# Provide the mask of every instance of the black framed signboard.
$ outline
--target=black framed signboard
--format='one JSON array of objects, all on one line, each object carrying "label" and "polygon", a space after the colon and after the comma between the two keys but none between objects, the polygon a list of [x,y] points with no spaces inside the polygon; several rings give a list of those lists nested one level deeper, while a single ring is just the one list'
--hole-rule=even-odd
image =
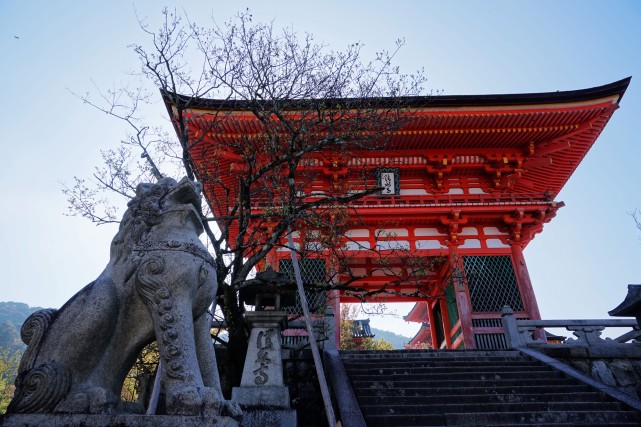
[{"label": "black framed signboard", "polygon": [[400,189],[399,168],[381,168],[376,171],[377,178],[377,182],[378,186],[382,187],[380,194],[383,195],[400,195]]}]

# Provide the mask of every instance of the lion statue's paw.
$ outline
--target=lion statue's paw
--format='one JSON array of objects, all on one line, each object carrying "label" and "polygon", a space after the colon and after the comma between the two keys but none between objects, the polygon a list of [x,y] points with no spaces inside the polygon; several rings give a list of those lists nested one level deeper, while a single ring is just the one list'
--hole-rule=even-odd
[{"label": "lion statue's paw", "polygon": [[56,407],[56,412],[67,413],[85,413],[98,414],[115,413],[119,399],[107,390],[101,387],[94,387],[77,392],[70,395]]},{"label": "lion statue's paw", "polygon": [[239,420],[242,418],[242,411],[239,405],[235,402],[225,400],[220,393],[219,393],[214,389],[209,388],[205,394],[205,402],[203,414],[206,415],[214,415],[227,416]]},{"label": "lion statue's paw", "polygon": [[213,388],[201,388],[189,386],[168,393],[167,398],[167,413],[175,415],[193,415],[200,414],[210,416],[228,416],[237,419],[242,417],[242,412],[239,406],[234,402],[226,401],[218,391]]},{"label": "lion statue's paw", "polygon": [[242,420],[242,416],[243,414],[241,409],[237,402],[230,401],[223,401],[222,403],[223,407],[220,416],[227,416],[232,418],[238,421]]},{"label": "lion statue's paw", "polygon": [[167,397],[167,412],[172,415],[194,415],[201,414],[204,402],[203,397],[197,387],[189,386],[168,392]]}]

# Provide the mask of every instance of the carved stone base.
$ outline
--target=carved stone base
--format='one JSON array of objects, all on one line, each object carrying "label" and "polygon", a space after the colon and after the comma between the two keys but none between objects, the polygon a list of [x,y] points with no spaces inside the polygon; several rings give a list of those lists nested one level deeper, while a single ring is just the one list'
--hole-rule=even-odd
[{"label": "carved stone base", "polygon": [[238,427],[242,424],[229,417],[193,416],[158,415],[111,415],[101,414],[97,415],[83,414],[12,414],[5,416],[4,420],[0,420],[3,427],[39,427],[43,426],[52,427],[111,427],[115,426],[122,427],[173,427],[177,426],[186,427]]},{"label": "carved stone base", "polygon": [[292,409],[243,409],[243,427],[297,427],[297,418],[296,411]]},{"label": "carved stone base", "polygon": [[289,391],[287,387],[283,386],[255,386],[253,387],[245,386],[234,387],[232,391],[232,401],[236,402],[241,405],[241,408],[269,408],[275,408],[290,409],[290,404]]}]

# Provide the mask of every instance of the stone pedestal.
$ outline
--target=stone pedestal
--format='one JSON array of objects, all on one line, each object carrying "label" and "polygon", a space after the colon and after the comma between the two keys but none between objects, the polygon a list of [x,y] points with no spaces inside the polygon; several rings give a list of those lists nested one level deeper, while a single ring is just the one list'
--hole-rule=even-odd
[{"label": "stone pedestal", "polygon": [[240,423],[233,419],[228,417],[198,416],[158,415],[146,415],[120,414],[116,415],[100,414],[11,414],[5,416],[4,420],[0,419],[0,424],[4,427],[39,427],[43,426],[52,427],[111,427],[115,426],[128,427],[173,427],[177,426],[186,427],[239,427]]},{"label": "stone pedestal", "polygon": [[296,426],[296,412],[290,408],[288,388],[284,385],[280,335],[283,324],[287,317],[287,313],[280,311],[255,311],[244,314],[252,326],[246,359],[240,387],[235,387],[232,391],[232,400],[240,404],[243,411],[243,426],[276,426],[283,427]]}]

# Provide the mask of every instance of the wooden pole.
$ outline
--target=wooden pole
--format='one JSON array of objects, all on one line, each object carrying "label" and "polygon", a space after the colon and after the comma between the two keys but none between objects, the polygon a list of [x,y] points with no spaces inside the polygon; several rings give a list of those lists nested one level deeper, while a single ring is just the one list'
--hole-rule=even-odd
[{"label": "wooden pole", "polygon": [[336,422],[335,415],[332,407],[331,398],[317,344],[312,324],[306,296],[304,290],[303,283],[297,256],[295,250],[291,230],[288,230],[288,242],[298,291],[303,312],[311,349],[323,400],[328,423],[329,427],[336,427]]}]

